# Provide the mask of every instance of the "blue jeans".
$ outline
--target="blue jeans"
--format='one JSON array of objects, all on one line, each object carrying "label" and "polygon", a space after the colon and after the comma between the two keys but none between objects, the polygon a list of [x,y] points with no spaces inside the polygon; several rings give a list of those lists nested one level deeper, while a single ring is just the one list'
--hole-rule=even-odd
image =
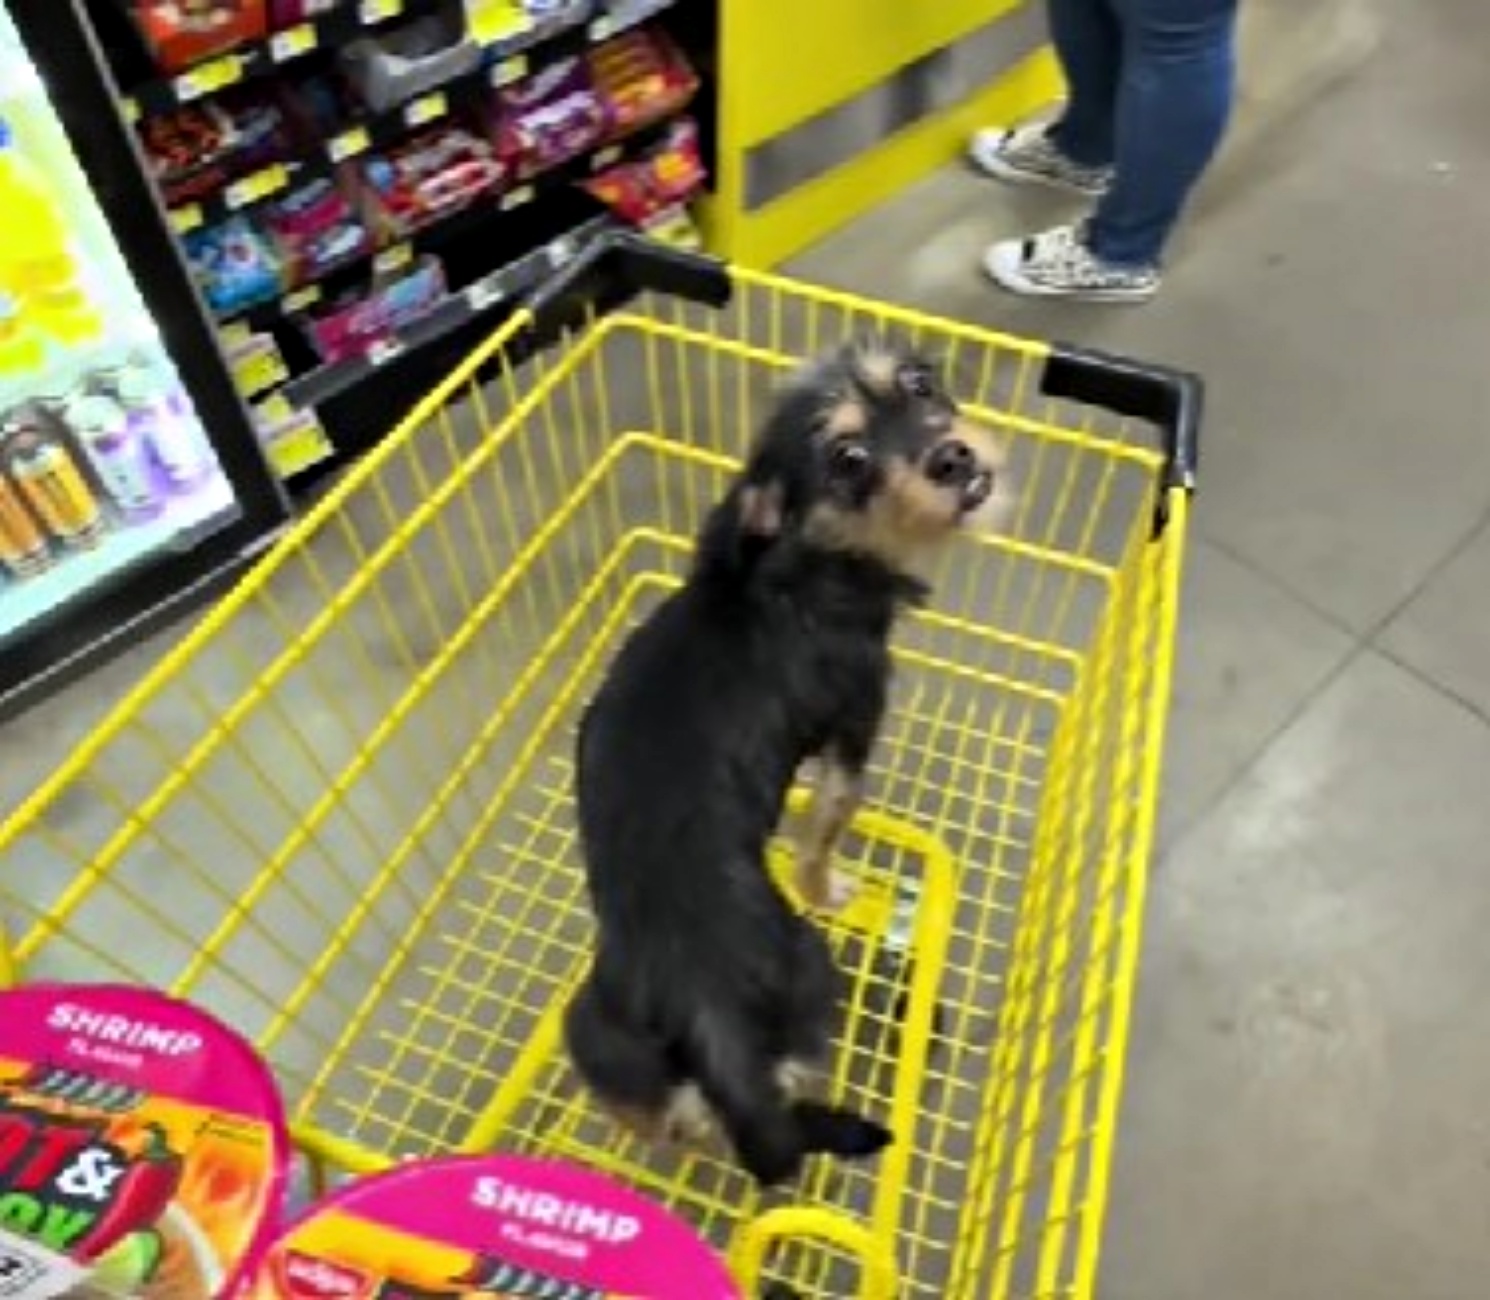
[{"label": "blue jeans", "polygon": [[1052,129],[1052,141],[1070,160],[1086,166],[1113,166],[1113,184],[1097,206],[1088,230],[1088,246],[1102,260],[1122,266],[1154,267],[1186,201],[1213,156],[1225,130],[1233,102],[1237,0],[1048,0],[1053,41],[1069,86],[1067,112]]}]

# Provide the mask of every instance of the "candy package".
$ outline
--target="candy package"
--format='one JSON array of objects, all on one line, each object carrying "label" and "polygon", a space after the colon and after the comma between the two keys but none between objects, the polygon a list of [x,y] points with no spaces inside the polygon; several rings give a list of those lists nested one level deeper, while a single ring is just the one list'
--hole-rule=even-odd
[{"label": "candy package", "polygon": [[398,273],[375,280],[370,288],[360,293],[349,293],[301,322],[317,352],[325,363],[334,363],[365,355],[440,305],[447,293],[443,266],[437,258],[426,255]]},{"label": "candy package", "polygon": [[277,296],[283,286],[280,263],[274,244],[246,217],[239,215],[186,236],[184,246],[190,268],[211,309],[220,316],[230,314]]},{"label": "candy package", "polygon": [[355,167],[363,189],[365,214],[375,233],[384,238],[402,237],[461,208],[501,184],[506,173],[489,141],[460,125],[443,125],[412,137],[388,153],[359,160]]},{"label": "candy package", "polygon": [[156,62],[164,72],[174,73],[247,42],[264,37],[267,25],[266,0],[138,0],[134,7],[135,20]]},{"label": "candy package", "polygon": [[359,212],[335,183],[322,177],[302,184],[264,210],[264,223],[278,244],[284,282],[288,288],[318,279],[330,269],[373,250],[373,238]]},{"label": "candy package", "polygon": [[590,51],[587,56],[591,82],[606,108],[613,134],[624,134],[673,114],[690,100],[698,87],[698,78],[670,38],[660,31],[644,30],[631,32]]},{"label": "candy package", "polygon": [[610,120],[605,107],[593,87],[585,60],[574,58],[557,62],[533,76],[496,92],[494,103],[494,133],[499,157],[518,179],[526,179],[550,169],[596,146],[609,134]]},{"label": "candy package", "polygon": [[691,119],[683,119],[672,126],[663,140],[640,159],[620,164],[584,182],[584,188],[608,207],[618,218],[636,227],[645,228],[666,217],[670,217],[702,188],[707,176],[700,152],[697,126]]}]

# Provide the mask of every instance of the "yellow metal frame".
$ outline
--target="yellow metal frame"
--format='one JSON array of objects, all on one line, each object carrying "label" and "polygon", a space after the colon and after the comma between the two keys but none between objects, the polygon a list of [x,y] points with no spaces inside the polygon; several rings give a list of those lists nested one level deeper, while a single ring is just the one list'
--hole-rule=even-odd
[{"label": "yellow metal frame", "polygon": [[[0,979],[122,979],[151,983],[214,1008],[257,1041],[287,1088],[296,1139],[318,1171],[370,1172],[412,1155],[502,1148],[563,1156],[606,1169],[678,1208],[728,1253],[742,1282],[780,1277],[811,1297],[1090,1297],[1093,1291],[1141,926],[1186,519],[1184,495],[1170,492],[1168,529],[1150,537],[1162,462],[1148,429],[1040,395],[1046,346],[742,269],[723,312],[647,297],[520,367],[509,347],[533,322],[520,313],[459,366],[183,640],[0,828]],[[622,634],[685,574],[694,531],[736,464],[775,378],[798,357],[849,335],[899,328],[947,357],[969,407],[1007,437],[1022,486],[1007,532],[960,541],[938,570],[934,607],[910,618],[896,640],[897,694],[871,773],[874,792],[843,849],[860,894],[827,928],[852,989],[829,1089],[888,1120],[898,1140],[873,1168],[817,1163],[786,1199],[761,1197],[722,1150],[663,1152],[613,1128],[589,1106],[562,1059],[558,1010],[588,961],[588,929],[570,805],[569,737],[579,708]]]},{"label": "yellow metal frame", "polygon": [[915,60],[1034,0],[954,0],[934,5],[908,5],[896,0],[817,0],[807,6],[787,0],[722,0],[716,165],[713,192],[699,207],[708,247],[732,261],[758,267],[773,267],[962,155],[972,130],[992,122],[1022,120],[1059,98],[1063,80],[1051,50],[1043,49],[1003,72],[991,70],[988,84],[965,100],[893,134],[756,209],[746,207],[746,160],[751,150],[888,79]]}]

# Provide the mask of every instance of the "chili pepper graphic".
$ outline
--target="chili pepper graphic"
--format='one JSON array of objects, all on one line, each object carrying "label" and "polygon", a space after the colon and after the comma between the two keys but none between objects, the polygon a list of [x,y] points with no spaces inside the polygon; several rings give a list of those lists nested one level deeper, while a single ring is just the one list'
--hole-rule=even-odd
[{"label": "chili pepper graphic", "polygon": [[166,1132],[159,1124],[146,1125],[148,1145],[123,1176],[113,1200],[76,1247],[76,1258],[90,1264],[131,1233],[150,1228],[160,1219],[178,1191],[184,1168],[181,1156],[171,1149]]}]

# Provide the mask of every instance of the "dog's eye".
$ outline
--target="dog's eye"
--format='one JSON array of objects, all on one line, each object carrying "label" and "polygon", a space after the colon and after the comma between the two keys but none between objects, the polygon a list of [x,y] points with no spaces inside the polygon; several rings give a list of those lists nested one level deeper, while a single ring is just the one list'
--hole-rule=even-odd
[{"label": "dog's eye", "polygon": [[871,465],[871,456],[868,448],[861,442],[851,439],[839,439],[829,444],[827,451],[828,468],[835,478],[853,480],[860,479]]}]

